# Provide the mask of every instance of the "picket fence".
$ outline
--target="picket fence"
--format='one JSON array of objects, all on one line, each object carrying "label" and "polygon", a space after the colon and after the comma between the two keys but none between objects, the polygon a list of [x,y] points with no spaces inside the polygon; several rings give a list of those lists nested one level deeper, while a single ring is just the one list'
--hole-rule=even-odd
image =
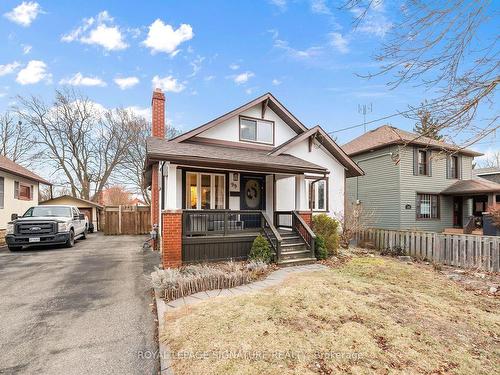
[{"label": "picket fence", "polygon": [[363,231],[358,232],[355,238],[356,244],[360,246],[366,244],[370,244],[377,249],[382,249],[398,247],[404,249],[407,254],[411,256],[430,261],[463,268],[478,268],[492,272],[500,272],[500,237],[476,235],[449,234],[429,232],[374,229],[368,229]]}]

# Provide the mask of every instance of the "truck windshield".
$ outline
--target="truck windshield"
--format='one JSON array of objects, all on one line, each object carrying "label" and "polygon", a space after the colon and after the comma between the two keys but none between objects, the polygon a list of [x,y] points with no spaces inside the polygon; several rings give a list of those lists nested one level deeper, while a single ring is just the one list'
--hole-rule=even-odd
[{"label": "truck windshield", "polygon": [[72,217],[71,207],[45,206],[38,206],[36,207],[32,207],[26,211],[23,217]]}]

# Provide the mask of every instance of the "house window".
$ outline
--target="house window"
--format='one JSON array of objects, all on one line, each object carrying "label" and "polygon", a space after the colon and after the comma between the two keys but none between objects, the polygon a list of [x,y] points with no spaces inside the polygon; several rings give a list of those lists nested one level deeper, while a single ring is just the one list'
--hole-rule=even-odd
[{"label": "house window", "polygon": [[496,195],[496,198],[495,199],[497,204],[500,203],[500,195]]},{"label": "house window", "polygon": [[240,117],[240,140],[254,142],[273,144],[274,142],[274,123],[270,121]]},{"label": "house window", "polygon": [[439,219],[439,196],[435,194],[417,194],[416,215],[416,219]]},{"label": "house window", "polygon": [[186,209],[225,209],[225,175],[204,173],[186,172]]},{"label": "house window", "polygon": [[427,151],[423,150],[418,150],[418,174],[421,175],[427,175],[428,169],[428,162]]},{"label": "house window", "polygon": [[[314,179],[306,179],[306,193],[309,198],[308,203],[308,209],[317,211],[326,210],[327,200],[327,184],[325,179],[317,181],[313,183]],[[311,185],[313,187],[311,190]]]},{"label": "house window", "polygon": [[458,156],[451,156],[449,160],[449,178],[454,179],[458,179],[459,177],[459,160]]},{"label": "house window", "polygon": [[0,177],[0,208],[3,209],[4,207],[4,177]]},{"label": "house window", "polygon": [[15,199],[24,200],[32,200],[33,198],[33,192],[34,186],[21,183],[15,180],[14,185],[14,197]]}]

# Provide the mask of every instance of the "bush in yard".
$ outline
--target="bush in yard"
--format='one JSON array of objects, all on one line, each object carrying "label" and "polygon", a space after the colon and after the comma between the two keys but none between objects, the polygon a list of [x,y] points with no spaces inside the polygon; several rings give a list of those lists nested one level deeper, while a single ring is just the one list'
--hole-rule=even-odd
[{"label": "bush in yard", "polygon": [[328,256],[328,251],[327,251],[324,238],[320,235],[316,235],[315,246],[315,255],[318,260],[323,260],[327,258]]},{"label": "bush in yard", "polygon": [[391,248],[389,247],[388,247],[380,251],[380,254],[384,256],[390,256],[394,257],[403,256],[407,255],[406,251],[402,248],[399,246],[395,246]]},{"label": "bush in yard", "polygon": [[260,233],[253,242],[251,250],[250,249],[249,259],[266,263],[270,262],[272,258],[272,254],[270,246],[267,240]]},{"label": "bush in yard", "polygon": [[323,237],[325,247],[329,255],[336,255],[338,250],[338,246],[339,240],[338,231],[339,225],[338,221],[325,214],[321,214],[313,216],[313,221],[312,228],[315,234]]}]

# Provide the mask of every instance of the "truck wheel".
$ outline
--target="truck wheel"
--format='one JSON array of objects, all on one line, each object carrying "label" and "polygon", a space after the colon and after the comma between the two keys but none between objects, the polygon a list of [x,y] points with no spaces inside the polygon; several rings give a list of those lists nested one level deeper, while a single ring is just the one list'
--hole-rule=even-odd
[{"label": "truck wheel", "polygon": [[18,251],[20,251],[22,248],[22,246],[8,246],[9,251],[13,252]]},{"label": "truck wheel", "polygon": [[66,247],[69,248],[73,247],[75,242],[74,235],[74,231],[72,230],[70,230],[69,235],[69,237],[65,244]]}]

